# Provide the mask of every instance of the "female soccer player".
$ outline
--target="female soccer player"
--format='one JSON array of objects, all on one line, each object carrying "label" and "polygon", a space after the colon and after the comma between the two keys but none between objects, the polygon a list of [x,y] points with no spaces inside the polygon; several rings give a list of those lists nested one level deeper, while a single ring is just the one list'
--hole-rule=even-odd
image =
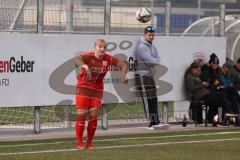
[{"label": "female soccer player", "polygon": [[[77,74],[76,95],[76,107],[78,115],[76,121],[76,135],[78,143],[77,144],[77,149],[80,150],[86,149],[93,150],[92,140],[94,136],[97,125],[98,113],[102,105],[101,100],[103,96],[103,79],[109,69],[112,66],[118,67],[121,71],[121,79],[123,83],[127,83],[126,75],[128,66],[127,62],[121,60],[111,56],[105,52],[107,44],[105,40],[101,39],[96,39],[94,47],[94,51],[85,53],[77,56],[74,59],[76,65],[78,70]],[[85,121],[88,114],[89,120],[87,130],[87,137],[86,146],[83,145],[82,138],[85,126]]]}]

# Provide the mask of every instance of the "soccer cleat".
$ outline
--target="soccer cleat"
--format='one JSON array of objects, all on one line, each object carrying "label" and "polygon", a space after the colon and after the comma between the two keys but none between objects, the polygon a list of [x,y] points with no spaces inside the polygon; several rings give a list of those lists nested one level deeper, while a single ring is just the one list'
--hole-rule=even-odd
[{"label": "soccer cleat", "polygon": [[85,149],[86,148],[82,145],[84,144],[78,144],[77,147],[78,151],[79,149],[80,151]]},{"label": "soccer cleat", "polygon": [[86,149],[89,150],[93,150],[94,148],[92,144],[88,144],[87,146],[86,144]]}]

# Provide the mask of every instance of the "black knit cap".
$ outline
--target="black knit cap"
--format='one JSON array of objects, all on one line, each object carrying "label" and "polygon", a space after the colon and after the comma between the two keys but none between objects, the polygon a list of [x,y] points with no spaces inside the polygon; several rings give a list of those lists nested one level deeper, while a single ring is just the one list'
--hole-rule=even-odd
[{"label": "black knit cap", "polygon": [[213,53],[210,55],[210,59],[209,62],[218,62],[219,64],[219,59],[215,53]]}]

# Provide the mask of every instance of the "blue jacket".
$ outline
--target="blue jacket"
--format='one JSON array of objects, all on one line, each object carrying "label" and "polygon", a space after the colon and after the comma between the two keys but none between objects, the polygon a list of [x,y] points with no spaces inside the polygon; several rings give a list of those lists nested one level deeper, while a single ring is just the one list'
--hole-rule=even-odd
[{"label": "blue jacket", "polygon": [[220,75],[220,79],[222,83],[223,86],[226,87],[230,86],[231,85],[231,81],[228,75],[224,75],[221,71]]}]

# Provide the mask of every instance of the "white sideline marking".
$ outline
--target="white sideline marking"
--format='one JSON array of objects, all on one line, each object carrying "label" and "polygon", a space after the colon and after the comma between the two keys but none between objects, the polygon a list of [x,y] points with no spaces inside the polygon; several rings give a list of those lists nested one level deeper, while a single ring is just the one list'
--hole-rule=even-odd
[{"label": "white sideline marking", "polygon": [[[240,132],[217,132],[215,133],[206,133],[194,134],[178,135],[163,136],[159,136],[143,137],[139,137],[123,138],[119,138],[107,139],[95,140],[92,141],[96,142],[106,142],[113,141],[130,140],[147,139],[159,139],[170,138],[187,137],[205,136],[214,135],[219,135],[236,134],[240,134]],[[53,145],[57,144],[72,143],[76,141],[58,141],[60,142],[44,143],[37,143],[27,144],[11,145],[0,145],[0,148],[11,147],[19,147],[30,146],[47,145]]]},{"label": "white sideline marking", "polygon": [[[154,143],[147,144],[143,144],[127,145],[113,146],[95,147],[96,150],[107,149],[125,148],[137,147],[150,146],[168,145],[175,144],[187,144],[198,143],[215,142],[229,141],[233,141],[240,140],[240,138],[234,138],[230,139],[219,139],[211,140],[193,141],[188,141],[172,142]],[[20,152],[4,153],[0,153],[0,156],[17,155],[31,154],[48,153],[64,152],[79,151],[76,149],[64,149],[60,150],[46,150],[40,151],[24,152]]]},{"label": "white sideline marking", "polygon": [[123,138],[110,139],[94,140],[95,141],[100,141],[98,142],[105,141],[113,141],[128,140],[146,139],[158,139],[171,138],[186,137],[190,137],[203,136],[216,135],[220,135],[235,134],[240,134],[240,132],[219,132],[215,133],[206,133],[194,134],[178,135],[163,136],[159,136],[143,137],[139,137]]}]

